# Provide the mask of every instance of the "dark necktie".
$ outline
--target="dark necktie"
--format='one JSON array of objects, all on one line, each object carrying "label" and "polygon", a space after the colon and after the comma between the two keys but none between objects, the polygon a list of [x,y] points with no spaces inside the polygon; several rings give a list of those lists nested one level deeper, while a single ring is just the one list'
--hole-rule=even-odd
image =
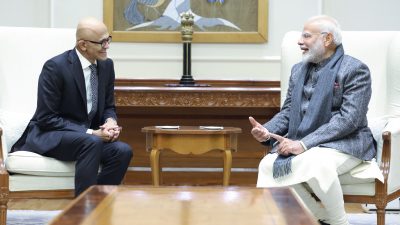
[{"label": "dark necktie", "polygon": [[96,114],[98,101],[98,78],[97,73],[96,64],[91,64],[89,67],[91,71],[90,78],[91,89],[92,101],[92,106],[91,110],[89,114],[89,119],[92,120],[95,114]]}]

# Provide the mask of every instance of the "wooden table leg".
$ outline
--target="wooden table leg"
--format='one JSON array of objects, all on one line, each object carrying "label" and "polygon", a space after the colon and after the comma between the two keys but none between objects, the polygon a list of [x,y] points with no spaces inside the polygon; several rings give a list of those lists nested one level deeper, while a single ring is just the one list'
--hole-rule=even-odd
[{"label": "wooden table leg", "polygon": [[155,186],[159,186],[159,184],[160,178],[159,180],[160,172],[160,167],[159,162],[160,150],[156,149],[152,149],[151,152],[150,156],[151,170],[152,178],[154,187]]},{"label": "wooden table leg", "polygon": [[223,177],[223,186],[229,186],[230,175],[231,171],[232,159],[232,155],[231,150],[225,150],[224,153],[224,160]]}]

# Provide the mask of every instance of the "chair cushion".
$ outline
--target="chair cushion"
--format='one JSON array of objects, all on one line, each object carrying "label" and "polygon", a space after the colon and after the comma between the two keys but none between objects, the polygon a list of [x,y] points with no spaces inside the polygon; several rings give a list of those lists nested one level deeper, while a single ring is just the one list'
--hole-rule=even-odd
[{"label": "chair cushion", "polygon": [[375,183],[367,183],[363,184],[357,184],[345,185],[341,185],[342,189],[344,195],[364,195],[371,196],[375,195]]},{"label": "chair cushion", "polygon": [[2,142],[3,144],[3,154],[7,170],[11,173],[15,173],[31,175],[46,176],[74,176],[75,172],[75,162],[64,162],[37,154],[32,152],[24,151],[19,151],[12,153],[7,153],[10,151],[11,147],[18,139],[22,134],[26,127],[32,115],[31,113],[27,113],[13,112],[5,110],[0,110],[0,125],[3,130]]},{"label": "chair cushion", "polygon": [[3,155],[5,159],[12,146],[20,137],[24,131],[29,121],[33,114],[31,113],[24,113],[9,111],[2,109],[0,109],[0,126],[3,130],[2,140],[3,148]]},{"label": "chair cushion", "polygon": [[70,189],[74,189],[74,177],[68,176],[51,177],[49,176],[37,176],[18,174],[16,174],[9,177],[9,191],[18,191],[47,190]]},{"label": "chair cushion", "polygon": [[43,156],[32,152],[24,151],[16,151],[18,152],[9,153],[8,157],[5,162],[7,170],[11,173],[25,174],[29,175],[48,176],[74,176],[75,172],[75,162],[66,162],[57,160],[53,158]]},{"label": "chair cushion", "polygon": [[361,184],[367,184],[371,183],[375,184],[375,178],[358,178],[351,175],[349,171],[348,173],[343,174],[339,176],[339,178],[341,185]]}]

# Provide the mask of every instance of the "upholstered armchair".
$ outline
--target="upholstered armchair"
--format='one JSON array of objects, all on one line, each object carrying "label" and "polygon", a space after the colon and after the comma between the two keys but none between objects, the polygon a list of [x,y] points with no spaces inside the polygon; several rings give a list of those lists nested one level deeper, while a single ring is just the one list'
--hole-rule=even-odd
[{"label": "upholstered armchair", "polygon": [[75,43],[75,29],[34,28],[0,27],[0,43],[3,43],[0,58],[0,132],[1,136],[0,155],[0,224],[6,224],[7,201],[11,198],[73,198],[75,166],[73,162],[63,162],[36,154],[31,152],[21,151],[13,153],[9,153],[11,147],[21,135],[33,114],[36,107],[38,77],[44,62],[54,56],[74,47]]},{"label": "upholstered armchair", "polygon": [[[387,203],[400,197],[400,62],[400,32],[382,31],[353,32],[347,31],[343,33],[343,44],[345,53],[359,59],[368,65],[370,69],[372,78],[372,97],[369,105],[368,122],[371,129],[378,144],[378,153],[376,159],[384,178],[382,182],[377,179],[365,178],[356,178],[355,174],[357,170],[340,176],[345,202],[354,203],[362,203],[375,204],[377,209],[377,225],[385,225],[385,210]],[[282,61],[281,66],[281,97],[282,103],[285,98],[290,74],[292,66],[301,60],[301,52],[297,44],[301,32],[288,32],[284,37],[281,50]],[[365,163],[357,167],[360,171],[370,167],[369,163]]]}]

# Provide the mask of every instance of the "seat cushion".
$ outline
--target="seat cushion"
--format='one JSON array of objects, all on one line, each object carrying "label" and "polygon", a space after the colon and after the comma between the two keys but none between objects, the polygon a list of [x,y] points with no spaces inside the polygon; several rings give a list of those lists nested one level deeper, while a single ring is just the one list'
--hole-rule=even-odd
[{"label": "seat cushion", "polygon": [[4,159],[6,159],[10,150],[12,145],[20,138],[26,127],[29,122],[30,118],[32,117],[33,113],[25,113],[13,111],[9,111],[2,109],[0,109],[0,126],[3,130],[2,140],[3,148],[3,155]]},{"label": "seat cushion", "polygon": [[344,195],[364,195],[371,196],[375,195],[375,183],[366,183],[364,184],[357,184],[341,185],[342,189]]},{"label": "seat cushion", "polygon": [[13,112],[0,109],[0,125],[3,130],[2,142],[3,144],[3,154],[7,170],[11,173],[42,176],[48,176],[52,177],[57,176],[74,176],[75,172],[75,162],[65,162],[57,160],[53,158],[46,157],[32,152],[24,151],[20,151],[9,153],[11,147],[18,139],[22,134],[28,123],[32,115],[29,113]]},{"label": "seat cushion", "polygon": [[358,178],[351,175],[349,171],[348,173],[343,174],[339,176],[340,183],[343,185],[361,184],[368,184],[372,183],[375,184],[375,178]]},{"label": "seat cushion", "polygon": [[74,190],[74,177],[68,176],[63,177],[61,176],[57,177],[51,176],[53,177],[47,176],[36,176],[19,174],[15,174],[9,177],[9,191],[19,191],[48,190],[52,190],[69,189]]},{"label": "seat cushion", "polygon": [[7,170],[11,173],[25,174],[29,175],[46,176],[74,176],[75,172],[75,162],[66,162],[57,160],[53,158],[43,156],[32,152],[24,151],[17,151],[9,154],[5,162]]}]

